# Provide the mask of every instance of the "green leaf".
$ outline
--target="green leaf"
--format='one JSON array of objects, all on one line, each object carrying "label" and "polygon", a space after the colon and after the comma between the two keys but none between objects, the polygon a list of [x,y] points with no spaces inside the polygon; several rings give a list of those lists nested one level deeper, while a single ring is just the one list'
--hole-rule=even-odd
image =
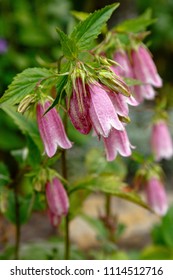
[{"label": "green leaf", "polygon": [[84,21],[90,14],[85,12],[75,11],[71,11],[71,14],[77,19],[81,21]]},{"label": "green leaf", "polygon": [[145,260],[170,260],[168,259],[172,260],[173,258],[173,250],[165,247],[163,246],[150,246],[148,247],[143,250],[141,254],[140,259]]},{"label": "green leaf", "polygon": [[[18,195],[19,211],[19,216],[18,216],[20,224],[23,224],[27,222],[30,216],[32,208],[33,202],[33,196],[30,196],[30,195],[24,198],[24,197]],[[16,210],[16,204],[14,192],[11,190],[9,190],[7,196],[7,200],[8,202],[6,210],[4,213],[5,217],[13,223],[16,224],[16,213],[15,208]]]},{"label": "green leaf", "polygon": [[116,175],[105,174],[101,174],[99,175],[90,175],[78,180],[78,181],[73,183],[69,192],[70,194],[78,190],[82,189],[86,189],[97,192],[98,191],[108,194],[110,194],[129,201],[134,203],[142,207],[151,211],[152,211],[149,207],[141,198],[136,192],[128,189],[126,184],[121,181]]},{"label": "green leaf", "polygon": [[8,104],[3,104],[1,107],[5,113],[6,113],[12,118],[15,123],[24,134],[28,135],[32,138],[34,142],[38,147],[41,151],[42,147],[42,143],[39,134],[37,126],[35,122],[27,118],[19,113],[15,111],[15,109],[10,106],[6,105]]},{"label": "green leaf", "polygon": [[15,76],[12,82],[9,86],[0,100],[0,104],[4,103],[8,103],[9,104],[14,105],[18,103],[25,97],[29,94],[34,93],[40,83],[44,88],[42,86],[42,90],[46,90],[46,91],[51,89],[51,87],[55,84],[57,77],[54,73],[49,70],[45,68],[29,68],[27,69]]},{"label": "green leaf", "polygon": [[137,32],[143,31],[147,28],[146,27],[152,24],[156,21],[155,19],[151,19],[151,11],[149,8],[144,14],[136,18],[130,19],[127,20],[122,22],[122,23],[115,27],[115,31],[120,32],[132,32],[136,33]]},{"label": "green leaf", "polygon": [[10,182],[10,174],[8,169],[6,165],[2,162],[0,162],[0,188],[4,186]]},{"label": "green leaf", "polygon": [[75,41],[71,38],[68,37],[63,31],[58,28],[56,28],[56,29],[58,33],[60,38],[60,42],[62,47],[62,49],[64,56],[68,58],[69,59],[73,59],[77,57],[78,52],[77,47]]},{"label": "green leaf", "polygon": [[119,3],[114,3],[114,4],[106,6],[104,8],[94,12],[94,13],[89,15],[86,19],[78,24],[74,29],[71,35],[71,39],[72,37],[77,43],[78,48],[81,50],[85,50],[89,49],[91,44],[93,40],[97,38],[97,37],[101,32],[103,26],[107,21],[110,17],[115,9],[119,6]]},{"label": "green leaf", "polygon": [[127,173],[127,171],[126,167],[124,163],[120,157],[117,157],[116,160],[112,161],[113,162],[108,162],[102,152],[98,149],[92,149],[87,153],[86,158],[86,166],[89,173],[97,174],[106,173],[113,174],[117,176],[119,178],[124,179]]},{"label": "green leaf", "polygon": [[173,206],[172,206],[164,217],[163,216],[162,223],[162,232],[165,242],[167,246],[173,248],[173,221],[172,223],[173,219]]}]

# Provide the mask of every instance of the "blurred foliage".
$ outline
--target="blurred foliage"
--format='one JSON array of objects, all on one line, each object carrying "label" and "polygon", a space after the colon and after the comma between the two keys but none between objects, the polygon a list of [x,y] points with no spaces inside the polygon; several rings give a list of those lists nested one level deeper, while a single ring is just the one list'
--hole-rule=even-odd
[{"label": "blurred foliage", "polygon": [[172,224],[173,218],[173,204],[169,209],[167,213],[161,220],[160,224],[155,225],[151,231],[151,235],[153,243],[142,251],[140,257],[141,259],[162,260],[166,260],[170,259],[173,260],[173,222]]},{"label": "blurred foliage", "polygon": [[36,66],[38,65],[36,58],[40,57],[46,61],[56,61],[60,53],[60,48],[56,31],[57,26],[66,31],[70,28],[71,19],[69,9],[70,11],[71,5],[68,0],[47,0],[43,2],[40,0],[28,1],[30,0],[1,0],[0,23],[0,37],[7,41],[7,51],[1,55],[1,65],[0,78],[3,82],[1,85],[1,95],[17,72],[21,71],[26,68]]}]

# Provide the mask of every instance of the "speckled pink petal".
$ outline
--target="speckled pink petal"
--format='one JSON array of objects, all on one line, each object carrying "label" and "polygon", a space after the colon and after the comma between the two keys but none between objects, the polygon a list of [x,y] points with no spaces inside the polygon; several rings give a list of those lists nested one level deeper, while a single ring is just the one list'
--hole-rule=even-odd
[{"label": "speckled pink petal", "polygon": [[43,105],[40,103],[38,103],[36,109],[37,115],[37,119],[39,131],[43,142],[46,154],[50,157],[52,157],[56,152],[58,146],[62,147],[60,148],[68,149],[72,147],[72,145],[67,136],[61,119],[58,113],[55,108],[54,108],[49,111],[44,115],[45,111],[50,107],[51,103],[48,101]]},{"label": "speckled pink petal", "polygon": [[118,130],[124,130],[124,128],[122,124],[119,119],[115,109],[111,101],[111,100],[105,90],[98,84],[90,84],[88,89],[90,94],[90,104],[89,113],[93,128],[94,128],[98,135],[102,135],[102,136],[106,137],[109,135],[110,131],[112,128],[116,128]]},{"label": "speckled pink petal", "polygon": [[119,131],[115,129],[112,129],[108,137],[107,138],[103,137],[103,141],[105,146],[106,156],[108,161],[111,161],[115,159],[117,155],[117,152],[119,152],[122,156],[127,157],[131,155],[131,147],[132,147],[129,141],[127,133],[124,129],[124,131]]},{"label": "speckled pink petal", "polygon": [[156,67],[149,52],[145,47],[141,46],[139,46],[138,50],[132,50],[131,54],[132,58],[133,67],[134,75],[135,78],[140,80],[145,84],[150,84],[156,87],[161,87],[162,85],[162,81],[159,75],[158,75]]},{"label": "speckled pink petal", "polygon": [[68,111],[70,119],[73,125],[80,133],[84,134],[88,134],[90,132],[92,125],[91,127],[91,123],[89,115],[89,99],[87,96],[83,85],[81,79],[77,78],[76,81],[76,89],[73,89],[73,91],[72,95],[70,99],[69,105],[69,109]]}]

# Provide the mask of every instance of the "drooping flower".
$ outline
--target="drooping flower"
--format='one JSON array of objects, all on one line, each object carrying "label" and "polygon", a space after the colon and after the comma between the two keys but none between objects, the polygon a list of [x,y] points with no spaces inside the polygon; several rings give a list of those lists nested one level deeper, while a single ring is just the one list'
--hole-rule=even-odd
[{"label": "drooping flower", "polygon": [[89,98],[86,91],[85,85],[80,77],[77,77],[74,82],[74,86],[71,98],[70,97],[69,107],[68,111],[70,119],[75,128],[81,133],[84,134],[88,134],[90,131],[92,126],[91,123],[89,115]]},{"label": "drooping flower", "polygon": [[40,134],[41,137],[43,142],[46,154],[50,157],[52,157],[56,152],[58,146],[59,146],[64,149],[68,149],[72,147],[72,145],[67,136],[61,119],[58,113],[55,108],[55,107],[49,111],[44,115],[45,111],[52,105],[49,101],[46,101],[43,106],[41,103],[38,103],[36,109],[38,126]]},{"label": "drooping flower", "polygon": [[168,127],[166,123],[162,118],[161,120],[159,120],[155,123],[153,125],[151,135],[151,147],[154,154],[156,160],[159,161],[162,159],[170,159],[173,155],[173,144],[172,140]]},{"label": "drooping flower", "polygon": [[168,207],[167,199],[165,189],[161,181],[157,176],[153,176],[146,182],[145,189],[146,198],[149,205],[157,214],[162,216],[166,214]]},{"label": "drooping flower", "polygon": [[133,73],[132,66],[131,66],[129,58],[127,53],[122,49],[123,50],[118,50],[115,52],[113,57],[114,59],[119,65],[112,67],[115,68],[116,73],[121,76],[124,77],[129,78],[133,78]]},{"label": "drooping flower", "polygon": [[134,88],[134,95],[136,100],[140,103],[145,99],[149,100],[153,100],[155,96],[155,92],[154,88],[150,85],[148,84],[144,84],[146,85],[135,85]]},{"label": "drooping flower", "polygon": [[108,137],[103,137],[103,140],[105,148],[106,156],[108,161],[112,161],[116,158],[117,154],[118,153],[125,157],[126,157],[130,156],[132,152],[131,151],[132,145],[130,144],[126,130],[120,131],[121,130],[112,129]]},{"label": "drooping flower", "polygon": [[107,93],[101,85],[102,84],[94,83],[88,85],[88,89],[90,96],[90,102],[89,113],[92,124],[93,127],[97,134],[105,137],[109,137],[108,136],[112,128],[114,128],[118,130],[124,130],[124,128],[118,117],[117,113]]},{"label": "drooping flower", "polygon": [[47,182],[46,185],[46,197],[50,212],[51,212],[51,216],[55,223],[55,219],[56,217],[57,221],[63,216],[66,216],[68,212],[69,206],[69,202],[67,193],[65,189],[60,181],[57,177],[54,177],[52,180]]},{"label": "drooping flower", "polygon": [[142,45],[140,45],[137,50],[135,50],[133,49],[131,53],[133,66],[133,69],[135,77],[140,80],[145,84],[149,84],[153,86],[158,88],[162,86],[162,80],[159,75],[157,71],[156,67],[150,53],[148,49]]}]

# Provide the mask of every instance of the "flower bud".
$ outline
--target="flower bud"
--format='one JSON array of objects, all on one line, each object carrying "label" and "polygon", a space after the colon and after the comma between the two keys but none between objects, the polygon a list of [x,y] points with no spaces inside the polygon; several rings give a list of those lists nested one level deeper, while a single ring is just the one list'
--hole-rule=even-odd
[{"label": "flower bud", "polygon": [[67,215],[69,206],[69,202],[67,194],[65,189],[60,181],[57,177],[55,177],[51,180],[53,181],[48,181],[46,184],[46,197],[49,208],[52,214],[52,218],[54,216],[61,217]]}]

